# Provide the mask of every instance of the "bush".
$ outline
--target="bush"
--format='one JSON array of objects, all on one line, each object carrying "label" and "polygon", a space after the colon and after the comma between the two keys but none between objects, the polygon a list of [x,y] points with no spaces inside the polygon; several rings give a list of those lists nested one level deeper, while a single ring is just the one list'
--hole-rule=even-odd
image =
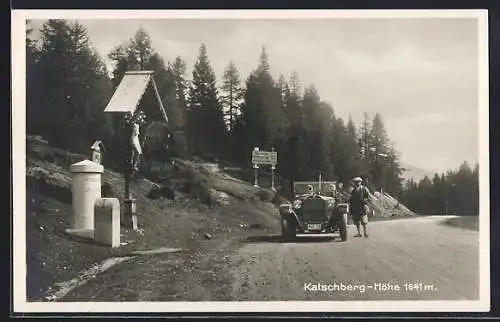
[{"label": "bush", "polygon": [[101,194],[103,198],[114,198],[118,197],[118,195],[115,189],[109,183],[105,182],[104,182],[101,187]]},{"label": "bush", "polygon": [[167,185],[155,185],[152,189],[146,196],[147,198],[152,199],[158,199],[164,197],[169,198],[167,199],[175,200],[175,190],[171,187]]},{"label": "bush", "polygon": [[276,195],[277,194],[272,191],[267,189],[261,189],[257,192],[257,196],[261,199],[259,200],[266,202],[271,202],[274,200],[275,200]]},{"label": "bush", "polygon": [[152,161],[146,162],[140,165],[141,169],[140,171],[147,177],[154,181],[169,181],[175,171],[174,165],[169,162],[165,162]]},{"label": "bush", "polygon": [[189,154],[187,141],[185,135],[186,134],[182,131],[175,131],[171,139],[172,144],[171,145],[171,153],[172,157],[182,158],[186,158]]}]

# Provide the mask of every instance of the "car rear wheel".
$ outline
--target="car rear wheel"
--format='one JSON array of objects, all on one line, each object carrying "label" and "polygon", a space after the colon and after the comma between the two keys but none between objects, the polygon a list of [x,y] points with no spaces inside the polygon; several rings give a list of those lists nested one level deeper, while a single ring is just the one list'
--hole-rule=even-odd
[{"label": "car rear wheel", "polygon": [[294,239],[296,235],[296,228],[294,223],[291,219],[286,217],[282,217],[281,222],[281,227],[282,237],[283,241],[290,241]]},{"label": "car rear wheel", "polygon": [[340,234],[342,242],[347,240],[347,214],[343,214],[343,217],[341,221],[340,222]]}]

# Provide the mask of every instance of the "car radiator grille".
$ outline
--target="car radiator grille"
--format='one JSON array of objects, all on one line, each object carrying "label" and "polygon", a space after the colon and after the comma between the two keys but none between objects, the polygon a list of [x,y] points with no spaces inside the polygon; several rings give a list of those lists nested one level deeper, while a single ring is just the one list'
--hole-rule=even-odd
[{"label": "car radiator grille", "polygon": [[325,209],[326,205],[325,201],[321,199],[316,199],[307,199],[303,201],[302,206],[302,216],[303,220],[310,221],[318,221],[316,222],[322,221],[326,219]]},{"label": "car radiator grille", "polygon": [[304,220],[308,222],[318,222],[318,223],[323,221],[326,220],[325,212],[323,211],[308,211],[304,213],[302,213],[302,220]]}]

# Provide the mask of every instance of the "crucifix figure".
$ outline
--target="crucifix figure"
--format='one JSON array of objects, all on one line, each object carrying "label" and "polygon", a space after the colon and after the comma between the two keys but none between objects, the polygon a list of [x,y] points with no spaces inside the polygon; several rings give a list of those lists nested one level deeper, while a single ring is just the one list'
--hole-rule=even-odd
[{"label": "crucifix figure", "polygon": [[142,154],[142,150],[139,139],[140,131],[140,127],[138,123],[133,122],[132,125],[132,131],[130,139],[130,143],[132,148],[132,154],[131,159],[133,172],[137,173],[138,171],[138,164],[140,160],[140,158]]}]

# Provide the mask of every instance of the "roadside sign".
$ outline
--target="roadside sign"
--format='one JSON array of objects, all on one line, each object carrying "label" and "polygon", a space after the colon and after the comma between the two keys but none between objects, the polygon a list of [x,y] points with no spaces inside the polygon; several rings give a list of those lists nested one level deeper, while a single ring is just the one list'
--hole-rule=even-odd
[{"label": "roadside sign", "polygon": [[263,151],[259,151],[255,150],[253,151],[252,152],[252,163],[255,165],[276,165],[277,163],[277,152]]},{"label": "roadside sign", "polygon": [[252,154],[252,162],[254,170],[254,187],[259,187],[258,182],[258,173],[259,165],[271,165],[271,190],[276,191],[274,183],[274,170],[276,169],[277,161],[277,152],[274,151],[274,148],[272,148],[272,151],[260,151],[259,147],[254,147]]}]

